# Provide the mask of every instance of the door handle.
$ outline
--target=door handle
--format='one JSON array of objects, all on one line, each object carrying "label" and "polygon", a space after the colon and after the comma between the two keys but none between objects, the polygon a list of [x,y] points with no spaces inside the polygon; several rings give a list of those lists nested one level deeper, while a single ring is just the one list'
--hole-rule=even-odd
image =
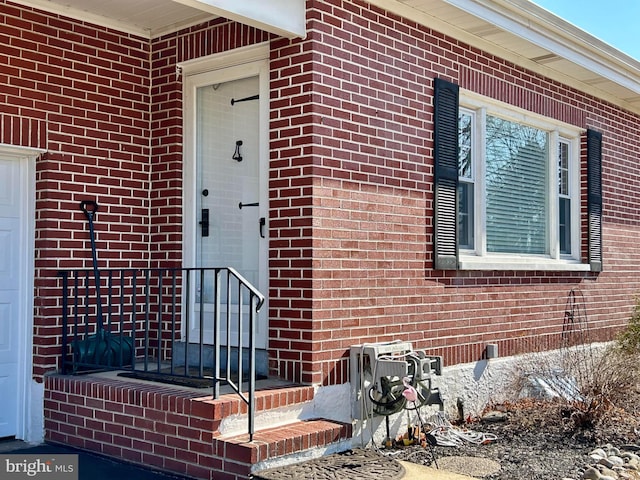
[{"label": "door handle", "polygon": [[201,226],[201,233],[202,237],[208,237],[209,235],[209,209],[202,209],[201,212],[201,220],[199,223]]},{"label": "door handle", "polygon": [[264,228],[266,224],[266,220],[265,217],[261,217],[259,220],[259,233],[261,238],[265,238],[264,232]]},{"label": "door handle", "polygon": [[259,206],[259,202],[249,203],[244,203],[240,202],[238,206],[239,206],[239,209],[241,209],[244,207],[255,207]]}]

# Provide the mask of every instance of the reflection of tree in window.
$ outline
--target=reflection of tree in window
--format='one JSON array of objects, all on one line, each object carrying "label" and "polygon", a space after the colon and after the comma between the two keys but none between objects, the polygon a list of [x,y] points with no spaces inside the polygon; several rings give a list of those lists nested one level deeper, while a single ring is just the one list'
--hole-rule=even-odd
[{"label": "reflection of tree in window", "polygon": [[458,120],[458,174],[459,178],[458,187],[458,246],[462,248],[474,249],[474,195],[472,149],[472,128],[473,118],[471,114],[464,113],[460,113]]},{"label": "reflection of tree in window", "polygon": [[547,253],[547,225],[546,190],[547,134],[537,129],[495,117],[487,116],[486,131],[486,215],[487,251],[492,252],[543,254]]},{"label": "reflection of tree in window", "polygon": [[458,163],[459,171],[459,177],[468,178],[472,177],[471,173],[472,169],[471,158],[472,160],[471,151],[471,133],[472,116],[468,114],[462,113],[459,116],[459,131],[458,129],[459,141]]},{"label": "reflection of tree in window", "polygon": [[569,180],[569,144],[565,142],[560,142],[558,150],[558,172],[559,216],[559,232],[560,254],[571,254],[571,194]]}]

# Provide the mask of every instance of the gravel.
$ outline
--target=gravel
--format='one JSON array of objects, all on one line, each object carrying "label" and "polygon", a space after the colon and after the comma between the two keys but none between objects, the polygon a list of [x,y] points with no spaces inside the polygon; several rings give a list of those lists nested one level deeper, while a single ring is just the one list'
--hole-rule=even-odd
[{"label": "gravel", "polygon": [[[597,447],[608,443],[619,447],[638,444],[640,440],[637,434],[640,421],[635,411],[630,412],[611,406],[595,422],[572,404],[526,400],[519,403],[494,407],[506,414],[506,420],[494,423],[472,422],[456,428],[466,428],[477,432],[496,435],[497,439],[491,443],[478,445],[466,442],[461,446],[435,446],[434,451],[436,460],[451,456],[479,457],[496,461],[500,464],[500,471],[479,477],[488,480],[545,480],[582,479],[582,473],[592,462],[588,454]],[[435,467],[430,449],[418,446],[401,447],[393,452],[395,458]]]}]

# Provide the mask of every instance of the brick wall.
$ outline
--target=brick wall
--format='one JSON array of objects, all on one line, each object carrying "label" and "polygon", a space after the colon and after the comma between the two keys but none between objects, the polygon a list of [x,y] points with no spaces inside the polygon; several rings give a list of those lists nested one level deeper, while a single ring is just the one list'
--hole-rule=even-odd
[{"label": "brick wall", "polygon": [[[274,41],[272,54],[271,195],[271,369],[280,375],[329,384],[347,381],[346,350],[353,344],[401,339],[445,356],[445,364],[478,361],[487,343],[499,343],[501,356],[560,345],[567,295],[573,288],[584,295],[591,339],[608,339],[628,317],[639,286],[636,276],[640,252],[633,242],[638,233],[637,184],[640,172],[635,158],[640,147],[640,118],[426,28],[359,1],[310,1],[308,37],[303,41]],[[584,128],[594,128],[603,132],[604,244],[605,271],[601,274],[562,272],[443,272],[433,270],[432,252],[433,210],[432,81],[437,75],[453,81],[462,87]]]},{"label": "brick wall", "polygon": [[85,217],[79,209],[79,201],[86,199],[97,200],[100,206],[96,219],[96,234],[101,266],[147,265],[149,237],[149,45],[148,41],[1,1],[0,9],[3,24],[0,39],[0,106],[2,125],[0,142],[46,149],[47,153],[36,161],[36,212],[34,373],[38,375],[56,366],[60,337],[59,285],[56,276],[58,269],[87,267],[91,259]]},{"label": "brick wall", "polygon": [[[223,406],[231,410],[230,406],[221,401],[215,402],[199,393],[180,392],[157,384],[130,384],[102,379],[98,381],[79,377],[46,376],[45,427],[48,441],[68,445],[124,460],[151,468],[166,470],[196,478],[215,478],[236,479],[235,474],[226,476],[222,473],[226,462],[228,471],[233,471],[235,463],[216,455],[214,438],[220,423],[220,416],[216,411]],[[233,402],[235,413],[239,413],[239,402]]]},{"label": "brick wall", "polygon": [[[640,253],[637,247],[640,118],[580,92],[517,67],[429,29],[360,1],[308,0],[308,38],[300,40],[271,39],[270,208],[270,307],[269,344],[271,373],[294,380],[330,384],[347,381],[347,348],[353,344],[394,339],[412,340],[416,346],[444,354],[447,364],[477,360],[486,342],[499,343],[502,355],[558,344],[567,294],[574,287],[583,293],[594,338],[605,338],[628,317],[638,285],[637,275]],[[0,39],[0,142],[48,149],[37,162],[34,375],[56,368],[60,342],[58,269],[90,266],[88,232],[78,202],[89,197],[100,201],[96,230],[101,267],[180,264],[182,233],[182,80],[175,68],[178,62],[270,39],[271,35],[221,19],[150,41],[0,1],[3,29]],[[432,266],[432,78],[442,76],[472,90],[604,134],[604,272],[600,274],[540,272],[437,272]]]}]

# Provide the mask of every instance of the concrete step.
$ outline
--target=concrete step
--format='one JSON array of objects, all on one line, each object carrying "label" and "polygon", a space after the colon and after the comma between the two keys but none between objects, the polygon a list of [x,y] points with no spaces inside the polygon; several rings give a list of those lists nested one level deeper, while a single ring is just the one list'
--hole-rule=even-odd
[{"label": "concrete step", "polygon": [[[314,388],[310,386],[293,386],[289,385],[257,390],[255,394],[254,417],[256,431],[267,428],[296,422],[302,419],[311,418],[313,410]],[[217,399],[200,399],[196,412],[203,417],[211,417],[217,426],[216,431],[220,434],[228,437],[248,432],[248,405],[235,394],[226,394]]]}]

